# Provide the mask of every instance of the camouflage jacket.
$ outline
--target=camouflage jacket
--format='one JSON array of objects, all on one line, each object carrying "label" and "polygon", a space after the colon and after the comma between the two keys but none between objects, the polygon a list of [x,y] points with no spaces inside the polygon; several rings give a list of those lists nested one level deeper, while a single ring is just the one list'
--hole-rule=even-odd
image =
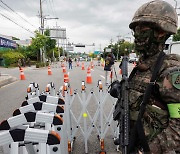
[{"label": "camouflage jacket", "polygon": [[[165,59],[162,65],[157,78],[156,84],[154,87],[153,92],[148,103],[147,102],[146,110],[142,119],[145,132],[146,137],[147,136],[151,151],[151,153],[158,153],[158,154],[176,150],[180,147],[180,118],[170,118],[169,112],[166,104],[173,103],[180,103],[180,82],[179,84],[180,76],[180,56],[176,55],[166,55]],[[156,60],[157,60],[158,54],[157,54],[144,61],[140,60],[139,64],[137,65],[138,69],[134,77],[130,80],[129,85],[130,89],[129,94],[130,112],[131,124],[132,128],[137,118],[139,112],[140,104],[142,101],[143,95],[147,86],[150,81]],[[172,82],[172,77],[174,73],[176,76],[177,83],[175,86]],[[179,78],[178,76],[179,73]]]}]

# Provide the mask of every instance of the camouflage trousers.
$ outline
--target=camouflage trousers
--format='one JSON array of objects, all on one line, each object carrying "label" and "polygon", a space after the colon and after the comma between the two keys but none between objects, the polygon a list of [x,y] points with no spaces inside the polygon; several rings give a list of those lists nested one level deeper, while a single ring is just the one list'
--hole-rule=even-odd
[{"label": "camouflage trousers", "polygon": [[180,154],[180,119],[170,119],[169,122],[169,126],[165,129],[158,135],[157,136],[149,145],[150,146],[151,154]]}]

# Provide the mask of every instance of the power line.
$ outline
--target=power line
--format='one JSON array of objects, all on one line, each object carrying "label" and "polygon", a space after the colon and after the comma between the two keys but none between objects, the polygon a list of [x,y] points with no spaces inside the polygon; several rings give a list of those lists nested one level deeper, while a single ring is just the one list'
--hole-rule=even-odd
[{"label": "power line", "polygon": [[10,19],[10,18],[6,16],[1,13],[0,14],[1,15],[15,24],[27,31],[33,34],[35,34],[33,32],[28,29],[25,28],[14,21]]},{"label": "power line", "polygon": [[[20,15],[10,7],[5,3],[1,0],[0,0],[1,2],[2,3],[8,8],[22,19],[33,27],[35,28],[37,28],[33,25],[28,21]],[[6,10],[7,10],[7,9],[6,8]]]},{"label": "power line", "polygon": [[52,12],[53,16],[55,16],[56,15],[53,8],[51,1],[49,0],[50,5]]}]

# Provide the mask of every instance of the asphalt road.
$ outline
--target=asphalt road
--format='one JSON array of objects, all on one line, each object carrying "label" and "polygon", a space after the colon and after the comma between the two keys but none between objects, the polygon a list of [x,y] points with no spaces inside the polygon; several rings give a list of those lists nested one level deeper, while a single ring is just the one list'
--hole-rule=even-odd
[{"label": "asphalt road", "polygon": [[[19,108],[27,95],[26,90],[30,82],[34,82],[38,83],[41,91],[45,90],[46,85],[50,82],[54,83],[57,91],[63,84],[63,73],[59,63],[56,63],[51,66],[52,75],[48,75],[48,71],[47,67],[45,68],[38,68],[38,69],[33,66],[24,68],[24,73],[27,80],[19,80],[15,82],[4,87],[0,88],[0,121],[1,121],[10,117],[15,109]],[[87,69],[89,62],[85,62],[85,70],[81,70],[81,66],[78,67],[77,68],[73,62],[73,69],[71,70],[67,69],[68,75],[69,73],[70,84],[73,90],[77,90],[78,93],[81,94],[81,85],[82,81],[86,81]],[[98,96],[98,90],[97,86],[98,80],[102,81],[104,89],[104,95],[106,94],[105,77],[105,73],[102,66],[97,66],[97,62],[94,60],[94,67],[91,71],[92,80],[92,84],[86,84],[86,92],[89,96],[90,91],[94,91],[94,95]],[[99,141],[97,137],[97,131],[93,130],[90,137],[88,141],[88,153],[94,154],[99,153],[100,149]],[[80,130],[78,130],[74,144],[73,149],[73,154],[84,154],[85,152],[83,138],[82,134]],[[105,138],[105,148],[106,152],[110,154],[114,154],[118,153],[113,143],[113,136],[111,132],[112,131],[108,131]],[[19,68],[10,68],[8,69],[4,68],[0,68],[1,73],[8,74],[15,77],[19,79]],[[97,103],[92,99],[88,106],[88,110],[92,116],[95,112],[97,108]],[[110,98],[108,98],[106,103],[104,107],[104,111],[108,114],[110,109],[115,101]],[[78,118],[81,107],[81,105],[79,109],[78,106],[80,104],[75,104],[77,105],[72,106],[74,113]],[[113,70],[116,70],[117,79],[121,79],[121,75],[119,73],[118,62],[114,64]],[[115,72],[112,79],[116,79]],[[133,67],[130,65],[130,69]],[[74,101],[78,103],[78,100]]]}]

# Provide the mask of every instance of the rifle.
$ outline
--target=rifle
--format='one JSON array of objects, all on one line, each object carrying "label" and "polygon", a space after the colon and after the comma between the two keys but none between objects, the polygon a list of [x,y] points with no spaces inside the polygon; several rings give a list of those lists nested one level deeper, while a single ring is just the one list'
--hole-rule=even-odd
[{"label": "rifle", "polygon": [[[113,118],[114,120],[118,120],[119,124],[119,139],[117,139],[115,144],[119,144],[122,149],[122,154],[128,154],[129,137],[130,127],[129,113],[128,92],[128,57],[126,56],[124,56],[122,61],[119,67],[122,71],[122,80],[118,83],[116,80],[116,84],[114,84],[117,91],[116,90],[118,100],[117,101],[115,108],[115,110],[113,114]],[[113,87],[110,88],[113,89]]]}]

